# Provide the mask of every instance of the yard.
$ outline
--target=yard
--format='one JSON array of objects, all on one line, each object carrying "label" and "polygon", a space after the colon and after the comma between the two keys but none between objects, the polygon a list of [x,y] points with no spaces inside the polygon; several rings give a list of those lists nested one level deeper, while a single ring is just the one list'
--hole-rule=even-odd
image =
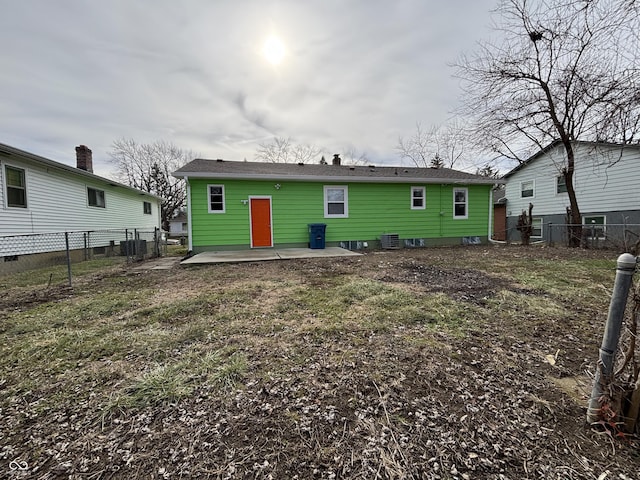
[{"label": "yard", "polygon": [[376,478],[481,479],[633,479],[640,470],[638,441],[628,438],[615,439],[585,426],[585,410],[605,321],[617,252],[531,247],[462,247],[366,253],[361,257],[297,260],[231,265],[214,265],[158,271],[120,264],[88,268],[74,279],[74,289],[47,286],[47,275],[0,277],[0,477],[39,479],[181,478],[368,479]]}]

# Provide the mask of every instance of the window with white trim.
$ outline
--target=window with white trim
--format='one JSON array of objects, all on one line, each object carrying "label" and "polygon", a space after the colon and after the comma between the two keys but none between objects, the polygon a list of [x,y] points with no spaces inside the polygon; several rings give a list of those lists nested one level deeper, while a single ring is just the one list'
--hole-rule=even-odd
[{"label": "window with white trim", "polygon": [[567,188],[566,181],[564,175],[561,175],[557,177],[556,184],[556,193],[558,194],[565,193],[567,192]]},{"label": "window with white trim", "polygon": [[26,179],[25,170],[20,168],[5,165],[5,189],[7,198],[6,201],[7,207],[27,208],[26,183]]},{"label": "window with white trim", "polygon": [[224,185],[208,185],[208,213],[225,213],[225,196]]},{"label": "window with white trim", "polygon": [[521,198],[529,198],[534,197],[534,182],[535,181],[532,180],[528,181],[521,182]]},{"label": "window with white trim", "polygon": [[591,240],[606,240],[606,216],[584,216],[583,219],[584,228],[587,234],[587,238]]},{"label": "window with white trim", "polygon": [[348,218],[348,186],[324,186],[324,218]]},{"label": "window with white trim", "polygon": [[454,212],[453,217],[455,219],[464,219],[468,218],[468,188],[455,188],[453,191],[453,208]]},{"label": "window with white trim", "polygon": [[149,215],[153,214],[152,213],[152,206],[150,202],[144,201],[143,202],[143,213]]},{"label": "window with white trim", "polygon": [[87,187],[88,205],[92,207],[104,208],[106,207],[105,196],[105,191],[97,189],[91,187]]},{"label": "window with white trim", "polygon": [[415,187],[411,187],[411,209],[426,209],[426,204],[425,187],[421,186],[422,187],[417,187],[413,186]]},{"label": "window with white trim", "polygon": [[532,223],[531,238],[542,238],[543,234],[543,219],[541,218],[532,218]]}]

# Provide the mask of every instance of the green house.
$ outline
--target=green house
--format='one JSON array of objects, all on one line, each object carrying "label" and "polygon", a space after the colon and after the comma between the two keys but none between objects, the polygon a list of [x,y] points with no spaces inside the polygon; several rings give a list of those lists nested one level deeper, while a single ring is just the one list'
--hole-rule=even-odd
[{"label": "green house", "polygon": [[310,224],[324,224],[326,245],[353,248],[386,246],[423,246],[485,242],[491,231],[491,192],[494,179],[449,169],[341,165],[337,155],[332,164],[287,164],[196,159],[174,172],[174,176],[184,179],[187,185],[189,247],[194,253],[219,250],[280,247],[307,247],[310,242]]}]

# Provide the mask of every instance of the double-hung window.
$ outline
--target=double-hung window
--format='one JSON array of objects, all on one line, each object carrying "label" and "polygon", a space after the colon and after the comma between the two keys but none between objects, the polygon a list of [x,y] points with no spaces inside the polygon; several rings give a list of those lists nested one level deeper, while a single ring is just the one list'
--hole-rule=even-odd
[{"label": "double-hung window", "polygon": [[565,193],[567,192],[567,188],[566,181],[564,175],[561,175],[557,177],[556,184],[556,190],[557,194]]},{"label": "double-hung window", "polygon": [[534,197],[534,182],[535,181],[532,180],[528,181],[521,182],[521,198],[527,198]]},{"label": "double-hung window", "polygon": [[5,164],[5,183],[7,199],[7,207],[27,208],[26,185],[25,170],[20,168],[12,167]]},{"label": "double-hung window", "polygon": [[225,213],[225,196],[224,185],[208,185],[208,213]]},{"label": "double-hung window", "polygon": [[453,191],[453,206],[454,212],[453,219],[464,219],[468,218],[468,188],[455,188]]},{"label": "double-hung window", "polygon": [[89,206],[94,207],[105,208],[106,205],[105,200],[105,191],[89,187],[87,188],[88,204]]},{"label": "double-hung window", "polygon": [[411,187],[411,209],[425,209],[426,206],[425,187],[417,187],[413,186],[415,187]]},{"label": "double-hung window", "polygon": [[348,186],[324,186],[324,214],[325,218],[344,218],[348,217]]},{"label": "double-hung window", "polygon": [[143,204],[143,213],[148,215],[152,214],[152,206],[150,202],[144,201]]}]

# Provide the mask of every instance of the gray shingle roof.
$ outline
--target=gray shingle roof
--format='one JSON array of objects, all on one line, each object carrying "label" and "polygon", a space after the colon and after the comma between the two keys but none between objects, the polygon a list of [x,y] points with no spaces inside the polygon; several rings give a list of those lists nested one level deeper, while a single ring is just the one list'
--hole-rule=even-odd
[{"label": "gray shingle roof", "polygon": [[293,164],[258,162],[242,162],[219,160],[195,159],[172,174],[180,179],[184,177],[250,179],[257,180],[261,179],[270,180],[369,182],[408,183],[412,182],[433,183],[482,184],[496,184],[496,179],[450,169],[421,168],[397,166],[386,167],[374,166],[303,164]]}]

